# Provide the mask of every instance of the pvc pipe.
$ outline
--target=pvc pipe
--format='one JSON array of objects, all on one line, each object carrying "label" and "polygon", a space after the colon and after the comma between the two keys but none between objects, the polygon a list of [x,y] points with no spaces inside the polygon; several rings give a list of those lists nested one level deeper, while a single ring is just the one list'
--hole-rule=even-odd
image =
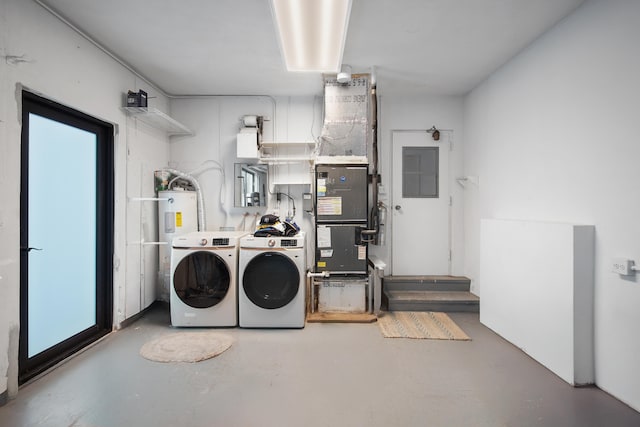
[{"label": "pvc pipe", "polygon": [[307,277],[330,277],[330,273],[328,271],[324,271],[319,273],[314,273],[309,271],[308,273],[307,271]]}]

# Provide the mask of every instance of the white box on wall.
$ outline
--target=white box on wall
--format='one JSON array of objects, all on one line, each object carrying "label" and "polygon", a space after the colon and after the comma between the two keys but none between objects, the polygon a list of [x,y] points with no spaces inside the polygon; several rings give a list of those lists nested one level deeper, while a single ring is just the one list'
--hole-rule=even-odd
[{"label": "white box on wall", "polygon": [[248,158],[255,159],[259,158],[259,137],[258,128],[243,128],[237,135],[237,158]]},{"label": "white box on wall", "polygon": [[572,385],[590,384],[595,382],[594,365],[593,321],[594,267],[594,226],[544,222],[484,219],[481,223],[481,249],[480,270],[481,290],[480,321]]}]

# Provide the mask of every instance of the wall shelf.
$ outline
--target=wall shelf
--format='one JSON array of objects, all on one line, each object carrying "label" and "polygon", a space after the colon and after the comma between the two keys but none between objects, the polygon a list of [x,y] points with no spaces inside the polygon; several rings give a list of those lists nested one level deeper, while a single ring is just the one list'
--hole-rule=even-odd
[{"label": "wall shelf", "polygon": [[259,162],[271,165],[286,164],[312,161],[315,157],[315,149],[316,143],[312,141],[279,142],[271,141],[265,142],[263,141],[261,145]]},{"label": "wall shelf", "polygon": [[311,185],[312,183],[310,180],[306,181],[301,180],[297,181],[298,180],[293,180],[289,182],[287,181],[276,181],[269,183],[274,186],[295,185]]},{"label": "wall shelf", "polygon": [[310,172],[310,165],[315,160],[317,144],[313,141],[293,141],[289,142],[263,141],[261,144],[259,162],[260,163],[269,165],[269,174],[270,178],[269,185],[272,187],[288,185],[302,185],[309,186],[313,182]]},{"label": "wall shelf", "polygon": [[263,157],[265,156],[259,158],[259,162],[262,163],[272,165],[282,164],[297,163],[308,161],[313,161],[314,157],[309,155],[310,156],[283,156]]},{"label": "wall shelf", "polygon": [[317,142],[313,141],[290,141],[286,142],[268,141],[262,141],[260,146],[271,147],[282,147],[305,146],[315,146]]},{"label": "wall shelf", "polygon": [[130,116],[134,117],[156,128],[166,131],[168,135],[193,135],[192,131],[182,124],[156,108],[140,107],[122,107],[122,110],[126,112]]}]

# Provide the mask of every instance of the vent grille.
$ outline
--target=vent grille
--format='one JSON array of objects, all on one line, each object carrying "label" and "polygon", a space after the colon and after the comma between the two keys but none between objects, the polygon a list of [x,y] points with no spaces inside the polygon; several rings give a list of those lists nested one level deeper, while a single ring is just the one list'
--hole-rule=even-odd
[{"label": "vent grille", "polygon": [[295,239],[282,239],[281,242],[281,247],[296,247],[297,245],[297,240]]},{"label": "vent grille", "polygon": [[211,244],[213,246],[229,246],[229,238],[213,238]]}]

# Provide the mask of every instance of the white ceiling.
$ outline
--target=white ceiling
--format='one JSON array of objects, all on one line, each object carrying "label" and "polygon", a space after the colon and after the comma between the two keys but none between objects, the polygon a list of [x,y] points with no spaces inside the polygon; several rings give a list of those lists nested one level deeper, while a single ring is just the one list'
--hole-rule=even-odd
[{"label": "white ceiling", "polygon": [[[181,95],[308,95],[321,93],[322,81],[320,74],[286,72],[280,53],[268,0],[34,0],[46,5],[168,94]],[[354,73],[367,73],[375,66],[379,93],[384,94],[466,94],[510,58],[575,9],[584,0],[354,0],[343,60],[344,64],[351,65]]]}]

